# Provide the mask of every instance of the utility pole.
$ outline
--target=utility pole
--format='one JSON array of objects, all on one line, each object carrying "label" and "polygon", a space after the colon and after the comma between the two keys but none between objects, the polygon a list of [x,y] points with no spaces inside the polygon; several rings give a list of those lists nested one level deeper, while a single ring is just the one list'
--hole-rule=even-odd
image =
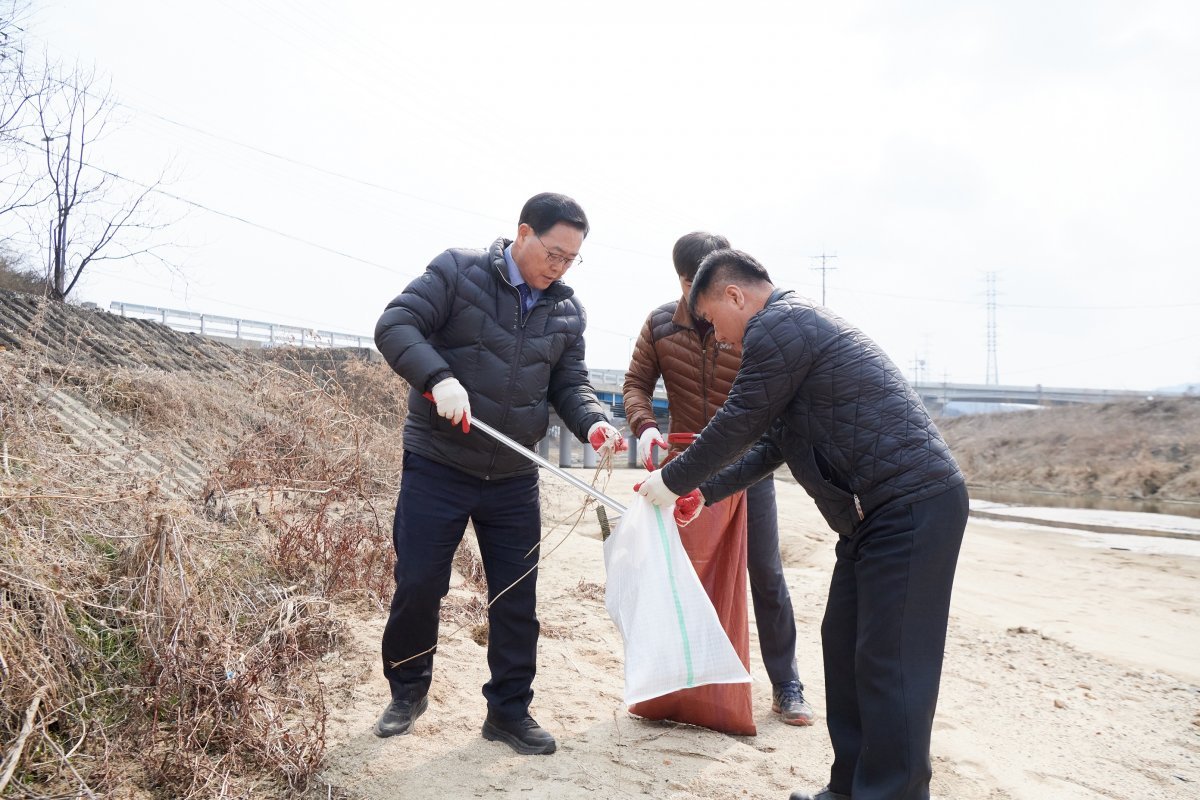
[{"label": "utility pole", "polygon": [[990,385],[999,385],[997,357],[996,306],[996,284],[997,272],[990,271],[985,274],[986,285],[987,329],[987,370],[985,384]]},{"label": "utility pole", "polygon": [[912,363],[912,367],[914,379],[913,384],[920,384],[923,382],[926,365],[926,360],[915,354]]},{"label": "utility pole", "polygon": [[811,259],[821,259],[821,266],[812,268],[815,271],[820,271],[822,275],[821,282],[822,289],[821,300],[821,304],[823,307],[826,303],[826,276],[827,272],[836,270],[836,267],[827,266],[826,260],[838,258],[836,254],[828,255],[823,252],[818,256],[812,256]]}]

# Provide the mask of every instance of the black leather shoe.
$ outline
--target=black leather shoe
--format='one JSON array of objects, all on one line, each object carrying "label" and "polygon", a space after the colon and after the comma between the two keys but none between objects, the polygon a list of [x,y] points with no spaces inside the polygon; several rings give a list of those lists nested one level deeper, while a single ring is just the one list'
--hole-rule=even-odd
[{"label": "black leather shoe", "polygon": [[805,726],[811,726],[814,721],[814,713],[812,708],[804,698],[802,690],[802,684],[798,681],[789,681],[774,685],[772,710],[780,714],[783,722],[790,725]]},{"label": "black leather shoe", "polygon": [[556,743],[552,735],[539,726],[537,722],[529,715],[516,719],[503,719],[489,711],[482,728],[482,736],[489,741],[499,741],[507,744],[518,753],[527,755],[555,753]]},{"label": "black leather shoe", "polygon": [[406,699],[399,700],[393,699],[376,723],[373,730],[375,735],[382,738],[411,733],[414,722],[427,709],[428,703],[427,695],[414,700]]},{"label": "black leather shoe", "polygon": [[851,800],[851,796],[848,794],[837,793],[832,791],[827,786],[819,790],[816,795],[811,795],[797,791],[790,794],[790,800]]}]

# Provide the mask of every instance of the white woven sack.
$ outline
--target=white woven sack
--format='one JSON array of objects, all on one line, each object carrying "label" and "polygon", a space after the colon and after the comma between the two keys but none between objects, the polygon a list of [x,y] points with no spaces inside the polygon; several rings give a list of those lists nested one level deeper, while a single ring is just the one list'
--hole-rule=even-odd
[{"label": "white woven sack", "polygon": [[743,683],[751,680],[726,633],[684,549],[672,515],[638,495],[603,546],[606,571],[606,606],[625,642],[625,703],[630,705],[685,688],[715,683]]}]

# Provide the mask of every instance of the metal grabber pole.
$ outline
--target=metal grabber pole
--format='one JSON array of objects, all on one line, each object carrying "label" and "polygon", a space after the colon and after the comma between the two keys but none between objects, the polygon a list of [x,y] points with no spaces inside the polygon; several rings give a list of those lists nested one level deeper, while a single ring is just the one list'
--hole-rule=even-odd
[{"label": "metal grabber pole", "polygon": [[[553,464],[536,453],[481,420],[471,418],[465,428],[477,428],[497,441],[541,466],[581,491],[587,494],[621,514],[627,513],[626,507],[592,486]],[[423,396],[433,403],[432,393],[426,392]]]}]

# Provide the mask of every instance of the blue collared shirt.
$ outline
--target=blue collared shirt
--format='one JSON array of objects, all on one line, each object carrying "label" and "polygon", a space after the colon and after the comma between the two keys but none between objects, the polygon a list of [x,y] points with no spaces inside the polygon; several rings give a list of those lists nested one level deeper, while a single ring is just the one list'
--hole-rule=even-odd
[{"label": "blue collared shirt", "polygon": [[[503,254],[506,262],[509,280],[514,287],[526,283],[521,274],[511,254],[511,244],[504,249]],[[542,295],[542,291],[529,284],[528,288],[531,298],[531,308]]]}]

